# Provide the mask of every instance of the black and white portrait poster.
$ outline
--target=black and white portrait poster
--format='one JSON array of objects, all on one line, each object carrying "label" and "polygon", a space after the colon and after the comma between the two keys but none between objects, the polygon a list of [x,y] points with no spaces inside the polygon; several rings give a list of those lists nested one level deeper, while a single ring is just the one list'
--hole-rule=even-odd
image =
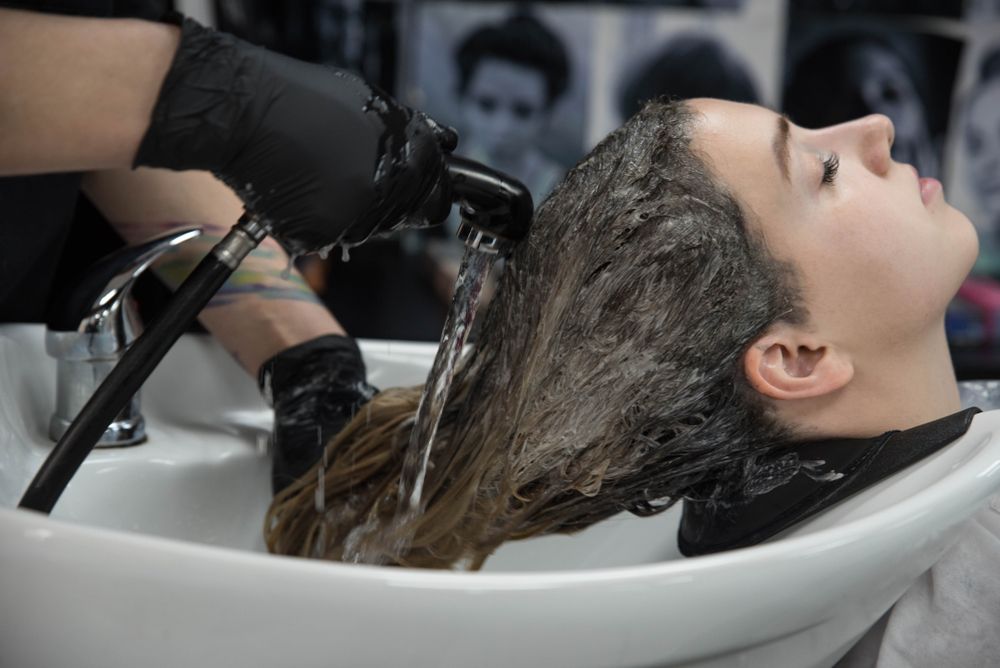
[{"label": "black and white portrait poster", "polygon": [[595,60],[589,129],[590,141],[594,143],[638,110],[644,101],[659,96],[675,98],[710,97],[773,105],[778,98],[781,45],[786,13],[784,3],[767,0],[745,0],[720,7],[707,3],[689,3],[689,7],[670,6],[678,3],[631,5],[618,4],[602,11],[600,27],[595,37]]},{"label": "black and white portrait poster", "polygon": [[971,25],[954,106],[947,153],[948,165],[946,185],[949,201],[958,208],[967,213],[976,226],[980,240],[980,257],[976,268],[978,273],[1000,276],[1000,15]]},{"label": "black and white portrait poster", "polygon": [[872,113],[882,113],[892,120],[895,130],[892,158],[913,165],[922,176],[943,178],[943,150],[948,129],[953,90],[964,41],[945,30],[936,30],[934,22],[924,19],[895,17],[890,21],[855,12],[826,13],[793,10],[789,17],[782,108],[796,123],[805,127],[823,127],[859,118]]},{"label": "black and white portrait poster", "polygon": [[414,4],[405,48],[407,65],[405,100],[460,131],[459,153],[489,165],[523,181],[538,203],[588,148],[586,141],[587,104],[593,57],[594,7],[573,5],[506,3],[426,2]]}]

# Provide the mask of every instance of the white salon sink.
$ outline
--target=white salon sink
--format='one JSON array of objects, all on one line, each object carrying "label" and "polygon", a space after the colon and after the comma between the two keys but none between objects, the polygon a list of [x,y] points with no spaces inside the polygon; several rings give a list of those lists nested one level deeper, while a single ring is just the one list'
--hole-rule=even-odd
[{"label": "white salon sink", "polygon": [[[676,509],[654,518],[615,517],[574,537],[554,536],[505,545],[479,573],[436,572],[311,561],[263,554],[261,523],[270,496],[266,445],[270,419],[253,382],[209,338],[184,336],[143,388],[149,442],[138,447],[93,451],[49,517],[13,508],[51,447],[45,427],[54,402],[54,364],[45,354],[40,326],[0,326],[0,621],[0,667],[267,666],[572,666],[576,667],[693,666],[829,667],[955,539],[962,523],[1000,487],[1000,410],[980,414],[964,438],[916,466],[840,505],[783,538],[761,546],[695,559],[680,559],[675,547]],[[361,342],[373,384],[383,387],[422,382],[436,347],[426,344]]]}]

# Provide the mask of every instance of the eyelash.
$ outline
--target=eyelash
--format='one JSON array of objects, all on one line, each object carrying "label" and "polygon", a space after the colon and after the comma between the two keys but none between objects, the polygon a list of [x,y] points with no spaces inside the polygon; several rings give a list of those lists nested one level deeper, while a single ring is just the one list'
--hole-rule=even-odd
[{"label": "eyelash", "polygon": [[822,184],[827,185],[832,185],[836,178],[839,168],[839,157],[836,153],[832,153],[829,157],[824,160],[823,165],[824,169],[822,179]]}]

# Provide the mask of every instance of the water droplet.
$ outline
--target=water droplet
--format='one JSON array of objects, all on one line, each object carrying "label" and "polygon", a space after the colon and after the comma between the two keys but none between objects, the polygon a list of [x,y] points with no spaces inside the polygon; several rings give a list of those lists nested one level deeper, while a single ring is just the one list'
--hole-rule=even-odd
[{"label": "water droplet", "polygon": [[317,484],[314,501],[317,513],[322,514],[325,512],[325,480],[326,470],[328,465],[326,448],[322,436],[322,428],[316,425],[316,441],[322,452],[320,464],[317,468]]},{"label": "water droplet", "polygon": [[273,406],[273,400],[272,375],[270,371],[264,371],[262,382],[262,394],[264,399],[268,406]]},{"label": "water droplet", "polygon": [[316,512],[322,514],[325,510],[325,470],[321,467],[317,467],[317,484],[314,501]]},{"label": "water droplet", "polygon": [[319,257],[323,260],[327,259],[331,250],[336,244],[330,244],[319,249],[318,253]]},{"label": "water droplet", "polygon": [[349,262],[350,258],[350,253],[348,245],[344,244],[342,247],[342,251],[341,258],[342,262]]}]

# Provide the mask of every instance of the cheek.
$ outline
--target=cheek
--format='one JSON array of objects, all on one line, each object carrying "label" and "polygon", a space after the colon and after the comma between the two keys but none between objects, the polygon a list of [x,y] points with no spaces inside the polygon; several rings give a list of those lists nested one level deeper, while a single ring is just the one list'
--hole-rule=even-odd
[{"label": "cheek", "polygon": [[882,207],[869,207],[863,212],[840,212],[838,225],[822,240],[823,248],[815,288],[832,314],[854,328],[861,327],[883,335],[904,334],[908,329],[940,316],[957,287],[956,277],[959,273],[938,249],[944,241],[922,212],[914,212],[909,215]]}]

